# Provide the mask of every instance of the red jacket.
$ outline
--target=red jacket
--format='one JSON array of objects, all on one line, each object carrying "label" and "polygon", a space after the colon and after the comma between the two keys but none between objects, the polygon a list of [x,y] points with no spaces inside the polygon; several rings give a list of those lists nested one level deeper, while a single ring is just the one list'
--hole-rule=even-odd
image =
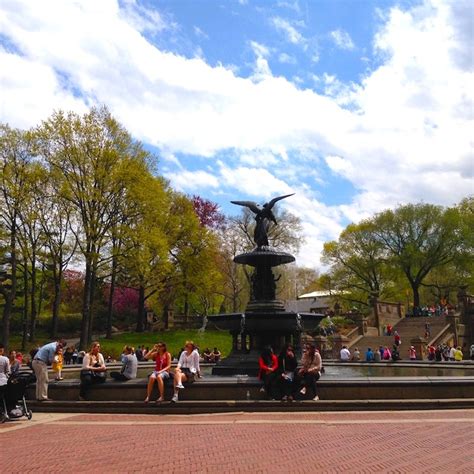
[{"label": "red jacket", "polygon": [[271,368],[275,371],[278,367],[278,359],[276,355],[272,353],[272,361],[271,366],[267,366],[263,360],[261,356],[259,359],[259,372],[258,377],[261,379],[264,374],[267,373],[269,368]]}]

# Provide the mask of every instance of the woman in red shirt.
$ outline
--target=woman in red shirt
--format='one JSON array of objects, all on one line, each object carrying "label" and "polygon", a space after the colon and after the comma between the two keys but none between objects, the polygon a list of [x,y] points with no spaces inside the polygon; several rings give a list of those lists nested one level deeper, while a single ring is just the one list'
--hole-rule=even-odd
[{"label": "woman in red shirt", "polygon": [[266,347],[262,352],[259,361],[259,377],[264,383],[264,389],[268,397],[275,398],[275,386],[278,374],[277,372],[278,366],[278,359],[274,353],[271,347]]},{"label": "woman in red shirt", "polygon": [[147,389],[147,395],[144,403],[148,403],[153,389],[154,382],[156,381],[158,386],[159,398],[155,401],[158,403],[164,401],[164,381],[169,378],[169,373],[171,365],[171,354],[167,351],[167,347],[165,343],[161,342],[154,346],[152,350],[147,353],[145,357],[147,359],[153,359],[155,362],[155,369],[149,378]]}]

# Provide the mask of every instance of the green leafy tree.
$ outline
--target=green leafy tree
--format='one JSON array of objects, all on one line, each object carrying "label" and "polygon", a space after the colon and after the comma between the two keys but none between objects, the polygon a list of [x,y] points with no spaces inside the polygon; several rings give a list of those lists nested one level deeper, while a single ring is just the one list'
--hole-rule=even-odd
[{"label": "green leafy tree", "polygon": [[413,293],[413,303],[415,307],[420,306],[420,287],[430,273],[435,269],[449,264],[455,260],[464,247],[464,238],[459,210],[455,208],[444,209],[440,206],[428,204],[409,204],[393,210],[388,210],[379,214],[374,218],[375,234],[386,250],[388,256],[401,270],[407,279]]},{"label": "green leafy tree", "polygon": [[77,237],[78,247],[83,257],[85,265],[85,274],[80,346],[84,349],[92,338],[92,314],[91,307],[94,297],[94,291],[100,263],[101,252],[109,241],[111,229],[121,217],[115,212],[118,200],[122,199],[124,190],[136,174],[129,170],[137,164],[144,164],[148,158],[148,154],[112,116],[105,107],[98,109],[94,108],[82,117],[74,113],[56,112],[37,129],[38,149],[61,184],[59,188],[59,195],[70,204],[80,225]]},{"label": "green leafy tree", "polygon": [[32,160],[32,143],[31,134],[12,128],[1,123],[0,128],[0,225],[3,235],[0,276],[0,293],[3,298],[3,316],[2,320],[3,332],[3,344],[8,348],[10,332],[10,322],[15,303],[17,289],[18,251],[18,240],[20,221],[20,214],[25,196],[25,188],[28,178],[28,168]]}]

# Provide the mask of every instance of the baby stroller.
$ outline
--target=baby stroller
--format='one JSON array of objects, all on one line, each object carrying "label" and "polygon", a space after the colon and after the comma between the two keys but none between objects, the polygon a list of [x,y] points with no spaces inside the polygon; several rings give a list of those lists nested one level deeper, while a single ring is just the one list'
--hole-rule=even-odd
[{"label": "baby stroller", "polygon": [[24,416],[30,420],[32,417],[32,412],[28,408],[25,397],[26,390],[28,386],[36,381],[36,378],[34,374],[27,372],[21,372],[12,376],[8,380],[7,385],[3,387],[1,404],[0,407],[2,411],[0,414],[0,423],[3,423],[8,420],[20,418]]}]

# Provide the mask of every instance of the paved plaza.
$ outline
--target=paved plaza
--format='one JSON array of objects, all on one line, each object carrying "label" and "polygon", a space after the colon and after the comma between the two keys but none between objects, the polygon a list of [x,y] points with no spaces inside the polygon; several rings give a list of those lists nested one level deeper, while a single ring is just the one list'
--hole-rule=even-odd
[{"label": "paved plaza", "polygon": [[474,410],[451,410],[447,411],[387,412],[278,413],[240,413],[209,415],[153,415],[35,414],[31,422],[25,419],[0,425],[1,454],[0,471],[4,473],[44,472],[163,472],[167,473],[224,472],[302,472],[375,472],[420,473],[447,472],[474,473]]}]

